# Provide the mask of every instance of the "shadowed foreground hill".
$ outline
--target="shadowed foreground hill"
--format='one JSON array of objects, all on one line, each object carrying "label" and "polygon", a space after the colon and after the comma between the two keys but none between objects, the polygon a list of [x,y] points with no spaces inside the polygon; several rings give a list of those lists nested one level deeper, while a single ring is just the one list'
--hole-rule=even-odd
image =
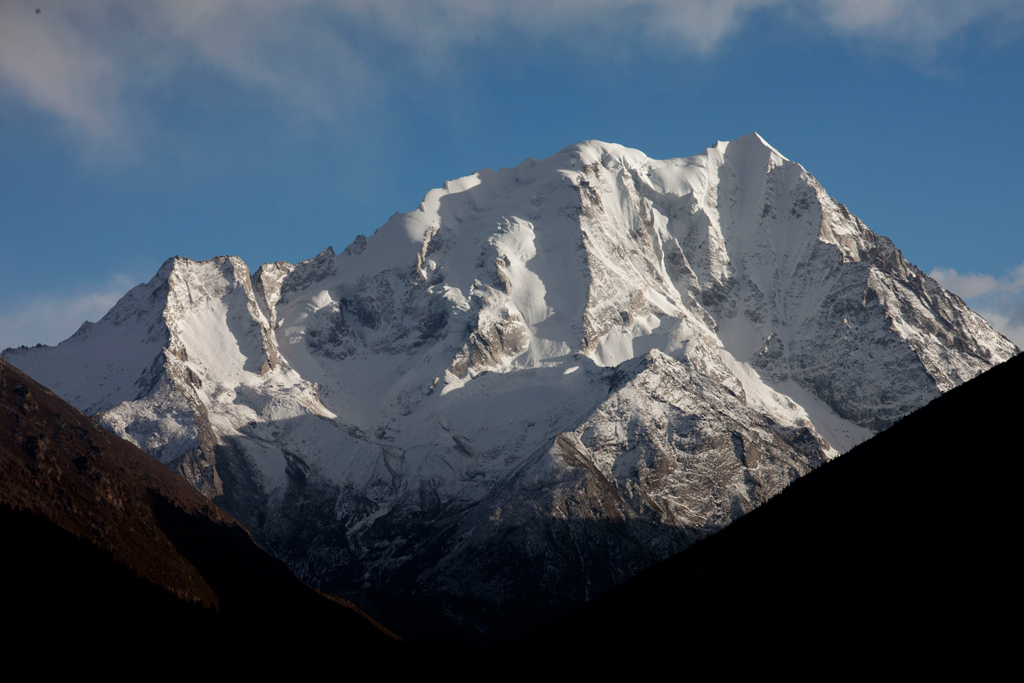
[{"label": "shadowed foreground hill", "polygon": [[[901,665],[930,668],[967,663],[985,668],[1005,657],[1016,635],[1020,596],[1015,547],[1020,537],[1016,467],[1021,451],[1019,388],[1024,385],[1024,356],[1019,356],[943,396],[856,449],[799,480],[773,500],[685,552],[657,566],[534,636],[504,649],[460,653],[462,665],[503,660],[507,666],[531,666],[555,653],[568,666],[605,665],[605,657],[674,651],[689,671],[702,671],[773,655],[762,665],[791,667],[828,658],[843,666],[895,657]],[[412,663],[405,649],[355,610],[298,582],[281,563],[262,553],[239,524],[162,465],[108,433],[12,367],[0,361],[0,524],[5,536],[0,573],[6,622],[21,626],[20,641],[43,649],[144,647],[149,653],[199,647],[242,667],[292,658],[298,667],[324,656],[390,654],[389,665]]]},{"label": "shadowed foreground hill", "polygon": [[284,564],[261,551],[241,525],[170,470],[134,446],[97,427],[91,420],[7,363],[0,360],[0,527],[4,531],[0,570],[4,623],[17,624],[27,646],[63,648],[70,644],[86,648],[114,644],[168,648],[167,639],[216,642],[219,649],[228,644],[253,649],[267,640],[282,648],[292,643],[330,642],[350,653],[406,652],[403,645],[346,601],[323,595],[297,580]]},{"label": "shadowed foreground hill", "polygon": [[1019,355],[927,405],[845,455],[793,483],[783,493],[714,536],[627,582],[528,640],[529,646],[579,652],[655,652],[668,646],[692,666],[722,665],[725,653],[735,665],[746,657],[774,655],[760,661],[786,667],[827,658],[844,667],[891,658],[905,666],[939,669],[952,664],[986,668],[1015,652],[1021,605],[1019,560],[1016,554],[1020,539],[1020,460],[1022,449],[1021,391],[1024,386],[1024,355]]}]

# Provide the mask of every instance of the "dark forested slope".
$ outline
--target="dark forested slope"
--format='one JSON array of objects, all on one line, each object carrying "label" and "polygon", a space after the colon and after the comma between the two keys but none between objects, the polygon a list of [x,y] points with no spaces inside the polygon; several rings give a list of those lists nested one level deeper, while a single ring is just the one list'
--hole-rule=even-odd
[{"label": "dark forested slope", "polygon": [[300,638],[326,639],[351,651],[396,651],[402,645],[347,602],[323,595],[297,580],[284,564],[263,552],[240,524],[169,469],[134,446],[95,426],[91,420],[10,365],[0,360],[0,527],[4,531],[0,570],[4,623],[17,625],[16,640],[27,645],[53,644],[52,637],[90,647],[117,642],[166,649],[166,637],[200,639],[213,636],[220,643],[243,644],[270,636],[281,646]]}]

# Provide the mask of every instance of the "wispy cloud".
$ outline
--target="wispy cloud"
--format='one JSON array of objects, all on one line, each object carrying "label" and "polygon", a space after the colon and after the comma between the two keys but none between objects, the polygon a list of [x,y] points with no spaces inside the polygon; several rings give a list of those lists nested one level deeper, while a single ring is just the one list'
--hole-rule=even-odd
[{"label": "wispy cloud", "polygon": [[19,306],[0,313],[0,350],[21,345],[56,344],[70,336],[86,321],[98,321],[137,281],[124,275],[118,275],[111,278],[107,285],[92,291],[79,291],[65,297],[51,294],[35,296]]},{"label": "wispy cloud", "polygon": [[936,267],[929,274],[944,287],[964,299],[997,330],[1013,341],[1019,347],[1024,348],[1024,298],[1024,263],[1000,278],[991,275],[972,273],[960,275],[955,269]]},{"label": "wispy cloud", "polygon": [[24,99],[29,105],[57,116],[88,140],[101,143],[114,141],[122,115],[121,96],[128,69],[101,41],[100,37],[73,24],[64,13],[56,12],[51,20],[49,11],[45,20],[27,3],[18,2],[0,4],[0,85]]},{"label": "wispy cloud", "polygon": [[1001,293],[1018,294],[1024,291],[1024,263],[1000,278],[985,274],[970,273],[961,275],[956,270],[937,267],[931,271],[930,276],[940,283],[947,289],[957,294],[964,299],[969,299],[992,293]]},{"label": "wispy cloud", "polygon": [[1024,349],[1024,301],[1011,301],[998,309],[981,307],[976,310],[983,317],[998,331],[1012,341],[1020,348]]},{"label": "wispy cloud", "polygon": [[927,54],[952,37],[978,24],[1016,36],[1024,20],[1024,4],[1013,0],[975,0],[969,3],[948,0],[523,0],[513,3],[495,0],[123,0],[84,0],[72,3],[14,0],[0,4],[0,90],[60,119],[87,144],[129,151],[143,128],[146,96],[173,91],[182,73],[207,72],[307,115],[333,117],[371,101],[389,85],[389,69],[404,63],[428,76],[459,66],[454,54],[495,38],[512,36],[517,40],[581,45],[645,45],[645,49],[711,55],[761,12],[769,11],[799,27],[851,39],[862,39]]},{"label": "wispy cloud", "polygon": [[919,56],[930,56],[940,44],[973,26],[982,25],[993,38],[1005,39],[1020,29],[1020,24],[1024,17],[1024,5],[1014,0],[974,0],[968,3],[957,0],[822,0],[805,4],[834,34],[882,42],[892,46],[917,52]]}]

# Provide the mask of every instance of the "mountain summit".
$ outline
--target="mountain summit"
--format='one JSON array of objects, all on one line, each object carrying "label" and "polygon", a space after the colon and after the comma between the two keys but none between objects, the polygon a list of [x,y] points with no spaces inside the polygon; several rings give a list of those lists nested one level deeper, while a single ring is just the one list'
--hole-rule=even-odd
[{"label": "mountain summit", "polygon": [[7,350],[4,357],[177,471],[248,525],[255,537],[306,580],[325,590],[413,596],[455,615],[460,627],[501,637],[584,601],[751,510],[800,476],[946,391],[1014,355],[1018,349],[826,193],[811,175],[753,133],[688,158],[659,161],[619,145],[587,141],[512,168],[478,171],[429,192],[417,210],[394,216],[374,234],[301,263],[266,263],[254,275],[234,256],[198,262],[175,256],[147,283],[133,289],[97,324],[88,323],[58,347]]}]

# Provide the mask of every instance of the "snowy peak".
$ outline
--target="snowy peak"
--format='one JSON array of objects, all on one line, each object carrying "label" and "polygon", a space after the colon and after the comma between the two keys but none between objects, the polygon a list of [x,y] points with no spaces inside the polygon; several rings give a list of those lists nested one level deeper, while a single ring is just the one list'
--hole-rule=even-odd
[{"label": "snowy peak", "polygon": [[[416,211],[396,215],[369,238],[361,236],[339,255],[329,248],[305,262],[264,264],[251,278],[244,263],[232,256],[197,262],[179,257],[167,260],[151,282],[132,291],[96,327],[105,328],[135,319],[131,334],[150,345],[115,382],[78,382],[77,398],[85,409],[105,410],[143,395],[160,373],[163,356],[189,365],[179,373],[227,387],[272,372],[280,361],[330,396],[349,395],[361,371],[347,367],[358,359],[399,355],[419,359],[417,372],[394,385],[380,385],[379,400],[393,402],[405,391],[456,387],[480,373],[541,366],[580,352],[601,366],[613,367],[655,348],[678,358],[719,346],[709,366],[741,364],[725,373],[770,386],[766,394],[792,392],[782,384],[795,381],[836,415],[876,430],[925,397],[955,385],[1013,351],[1011,346],[904,260],[888,240],[873,234],[800,166],[783,157],[756,132],[689,158],[659,161],[620,145],[590,140],[566,147],[554,156],[497,171],[483,170],[430,191]],[[833,369],[811,361],[811,351],[842,347],[847,354],[866,342],[885,349],[855,361],[864,368],[852,383],[868,386],[850,406],[817,377]],[[916,356],[932,386],[893,406],[872,401],[874,365],[909,363]],[[70,354],[102,355],[108,344],[87,326],[68,342]],[[857,333],[856,343],[835,339],[820,348],[838,324]],[[96,380],[119,362],[112,356],[96,372]],[[834,320],[829,312],[840,300],[848,313]],[[928,342],[909,330],[923,325]],[[335,411],[345,404],[327,398]]]},{"label": "snowy peak", "polygon": [[733,154],[748,155],[762,155],[766,152],[772,157],[781,161],[790,161],[787,157],[783,156],[780,152],[767,142],[761,135],[756,132],[752,132],[733,141],[718,141],[713,148],[725,154],[731,148]]},{"label": "snowy peak", "polygon": [[[259,391],[269,383],[282,389],[293,385],[295,398],[284,395],[276,399],[277,404],[299,403],[291,409],[293,413],[326,413],[315,398],[315,391],[287,368],[278,368],[279,355],[269,323],[258,305],[247,266],[237,257],[223,256],[200,262],[177,256],[167,260],[150,281],[134,288],[99,322],[87,326],[52,350],[13,350],[4,356],[24,370],[40,377],[78,408],[103,415],[108,427],[169,464],[212,456],[221,435],[253,410],[247,406],[266,404]],[[215,424],[220,410],[237,415],[232,419]],[[213,489],[200,490],[219,492],[219,482]]]},{"label": "snowy peak", "polygon": [[[249,524],[258,538],[309,580],[334,587],[381,583],[443,600],[453,587],[509,610],[513,595],[528,594],[549,605],[579,600],[732,521],[826,459],[837,456],[940,394],[1017,353],[1016,348],[825,192],[812,176],[753,133],[687,158],[658,160],[619,145],[589,140],[513,168],[479,171],[429,191],[416,211],[395,215],[369,237],[358,237],[339,254],[329,247],[308,261],[264,264],[253,276],[238,258],[170,259],[150,282],[133,289],[101,320],[54,348],[8,350],[5,357],[183,474]],[[580,520],[624,523],[626,541],[596,532],[579,544]],[[488,565],[492,557],[513,557],[508,566]]]},{"label": "snowy peak", "polygon": [[167,279],[169,290],[164,315],[174,340],[212,377],[225,381],[233,381],[239,372],[266,374],[277,364],[277,355],[268,322],[258,306],[247,266],[239,258],[222,256],[201,263],[178,257]]},{"label": "snowy peak", "polygon": [[565,170],[577,169],[594,164],[600,164],[608,168],[641,168],[649,161],[647,156],[641,151],[613,143],[609,143],[596,140],[587,140],[565,148],[552,158],[568,155],[569,163]]}]

